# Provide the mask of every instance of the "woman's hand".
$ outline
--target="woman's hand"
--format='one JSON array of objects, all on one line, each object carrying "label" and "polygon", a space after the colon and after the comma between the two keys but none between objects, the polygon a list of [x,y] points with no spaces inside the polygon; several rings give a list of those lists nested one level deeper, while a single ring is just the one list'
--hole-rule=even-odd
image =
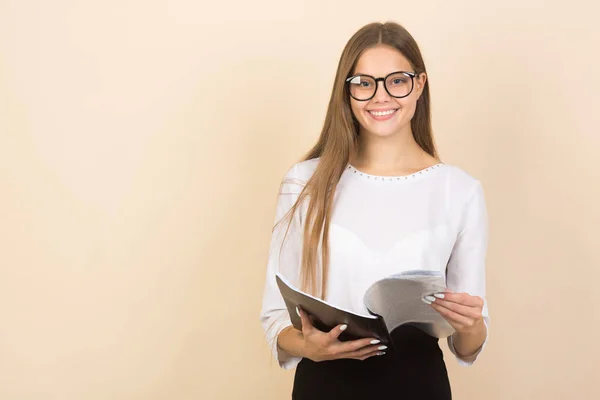
[{"label": "woman's hand", "polygon": [[362,360],[377,355],[386,354],[381,351],[386,349],[386,346],[378,346],[379,340],[371,338],[361,339],[343,342],[338,340],[339,335],[346,329],[346,325],[339,325],[328,332],[323,332],[314,327],[311,322],[308,315],[303,310],[297,309],[302,321],[303,347],[302,355],[316,362],[346,358]]},{"label": "woman's hand", "polygon": [[483,299],[477,296],[472,296],[466,293],[442,292],[444,293],[437,293],[432,296],[426,296],[423,300],[441,314],[456,331],[462,333],[474,333],[484,329],[484,324],[482,315],[482,311],[484,303]]}]

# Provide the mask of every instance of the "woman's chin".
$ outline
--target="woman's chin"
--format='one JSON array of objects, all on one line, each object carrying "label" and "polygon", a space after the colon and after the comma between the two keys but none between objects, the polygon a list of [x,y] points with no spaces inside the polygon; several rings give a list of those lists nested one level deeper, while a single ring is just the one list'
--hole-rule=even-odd
[{"label": "woman's chin", "polygon": [[370,135],[376,137],[380,138],[384,138],[391,137],[398,133],[399,129],[370,129],[368,130],[370,134]]}]

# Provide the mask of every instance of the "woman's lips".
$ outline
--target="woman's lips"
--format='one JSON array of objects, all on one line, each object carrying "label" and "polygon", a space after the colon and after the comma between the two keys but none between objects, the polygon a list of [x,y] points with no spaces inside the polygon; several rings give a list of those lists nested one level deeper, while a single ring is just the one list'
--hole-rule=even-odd
[{"label": "woman's lips", "polygon": [[398,110],[399,109],[389,109],[385,110],[368,110],[367,113],[374,119],[378,121],[384,121],[390,119],[395,115]]}]

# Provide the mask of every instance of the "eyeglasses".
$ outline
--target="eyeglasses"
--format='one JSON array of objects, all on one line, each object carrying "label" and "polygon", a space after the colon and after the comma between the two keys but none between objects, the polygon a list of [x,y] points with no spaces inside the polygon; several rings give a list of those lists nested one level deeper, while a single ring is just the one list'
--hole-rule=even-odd
[{"label": "eyeglasses", "polygon": [[369,75],[360,74],[349,77],[345,81],[349,89],[349,93],[351,97],[358,101],[367,101],[373,98],[378,90],[378,81],[383,81],[386,92],[391,96],[395,98],[400,98],[407,97],[412,92],[414,85],[415,72],[399,71],[395,71],[382,78],[375,78]]}]

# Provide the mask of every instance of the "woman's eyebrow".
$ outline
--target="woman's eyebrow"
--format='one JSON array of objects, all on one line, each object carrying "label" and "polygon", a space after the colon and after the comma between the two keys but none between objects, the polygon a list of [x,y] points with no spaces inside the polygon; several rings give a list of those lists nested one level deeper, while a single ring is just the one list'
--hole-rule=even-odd
[{"label": "woman's eyebrow", "polygon": [[[406,71],[410,71],[410,69],[403,69],[402,68],[398,69],[392,70],[383,75],[380,76],[383,77],[391,73],[395,72]],[[375,75],[368,73],[356,71],[350,75],[367,75],[375,77]]]}]

